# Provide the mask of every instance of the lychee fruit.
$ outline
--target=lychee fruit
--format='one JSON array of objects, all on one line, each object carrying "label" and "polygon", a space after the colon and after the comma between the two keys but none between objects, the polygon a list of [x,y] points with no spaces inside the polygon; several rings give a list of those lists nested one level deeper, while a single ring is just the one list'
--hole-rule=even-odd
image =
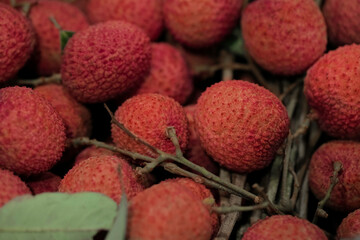
[{"label": "lychee fruit", "polygon": [[136,25],[144,30],[150,38],[152,40],[156,40],[159,36],[163,29],[162,0],[143,0],[139,1],[127,0],[88,0],[86,7],[86,12],[89,19],[92,23],[96,23],[103,22],[110,20],[122,20]]},{"label": "lychee fruit", "polygon": [[67,137],[70,138],[89,136],[91,132],[91,115],[89,110],[84,106],[76,101],[68,92],[63,85],[55,84],[50,84],[46,85],[43,85],[35,88],[34,91],[48,100],[64,121],[66,129]]},{"label": "lychee fruit", "polygon": [[8,202],[14,198],[23,195],[27,194],[31,194],[30,190],[26,185],[18,176],[14,175],[11,171],[5,170],[0,168],[0,208]]},{"label": "lychee fruit", "polygon": [[330,185],[332,175],[334,171],[333,167],[333,163],[337,161],[342,164],[342,169],[338,175],[339,182],[336,184],[331,193],[330,198],[327,202],[327,206],[340,211],[351,211],[360,208],[360,142],[348,141],[332,141],[322,145],[312,156],[309,168],[309,185],[316,198],[320,200],[324,198],[327,191]]},{"label": "lychee fruit", "polygon": [[98,157],[103,155],[110,156],[115,156],[116,154],[116,153],[110,150],[103,148],[97,147],[93,145],[88,147],[83,150],[76,156],[74,165],[76,165],[85,160],[91,157]]},{"label": "lychee fruit", "polygon": [[242,4],[242,0],[225,0],[221,1],[213,0],[204,0],[200,1],[186,0],[166,0],[163,4],[163,8],[165,24],[176,40],[189,47],[196,48],[202,48],[211,46],[223,40],[226,35],[230,32],[235,25],[240,13],[240,9]]},{"label": "lychee fruit", "polygon": [[360,1],[356,0],[338,1],[334,0],[326,0],[323,7],[323,13],[327,25],[329,41],[336,45],[342,45],[356,43],[360,43]]},{"label": "lychee fruit", "polygon": [[[166,131],[167,127],[174,127],[178,138],[181,149],[184,151],[187,145],[188,139],[188,125],[185,113],[181,105],[173,99],[169,97],[157,94],[152,94],[140,94],[128,99],[119,107],[115,113],[115,118],[138,137],[143,139],[153,146],[167,153],[175,153],[175,147],[172,142],[168,137]],[[112,137],[116,146],[135,152],[154,157],[157,157],[157,154],[153,152],[142,144],[137,142],[114,124],[112,126]]]},{"label": "lychee fruit", "polygon": [[307,70],[326,50],[327,40],[326,26],[324,18],[319,8],[313,0],[259,0],[251,3],[247,6],[242,15],[241,24],[242,32],[246,48],[249,53],[260,66],[274,74],[285,75],[293,75],[301,73]]},{"label": "lychee fruit", "polygon": [[249,172],[261,169],[270,164],[280,146],[282,145],[289,132],[289,120],[287,112],[284,106],[281,102],[273,93],[258,85],[240,80],[230,80],[217,83],[206,89],[199,98],[196,107],[195,118],[195,122],[202,146],[211,157],[221,165],[231,170],[238,172]]},{"label": "lychee fruit", "polygon": [[360,209],[358,209],[353,212],[349,214],[346,218],[343,219],[337,230],[337,238],[338,240],[343,239],[357,239],[357,237],[360,237]]},{"label": "lychee fruit", "polygon": [[151,55],[151,49],[150,40],[141,29],[132,24],[120,21],[108,21],[108,22],[96,24],[82,31],[78,32],[70,39],[65,48],[61,70],[63,84],[78,101],[90,103],[101,102],[114,98],[131,90],[135,87],[139,87],[150,69]]},{"label": "lychee fruit", "polygon": [[65,147],[66,136],[64,124],[62,119],[48,101],[29,88],[16,86],[14,87],[8,87],[0,89],[0,166],[21,175],[26,175],[37,174],[49,170],[61,157]]},{"label": "lychee fruit", "polygon": [[34,61],[37,61],[37,72],[41,75],[50,75],[54,73],[58,73],[60,71],[61,59],[61,54],[60,35],[58,30],[50,19],[50,17],[54,17],[63,30],[72,31],[76,32],[88,27],[89,25],[85,16],[78,8],[66,2],[45,0],[41,0],[30,7],[29,17],[36,32],[37,44],[35,51]]},{"label": "lychee fruit", "polygon": [[34,31],[30,23],[22,14],[11,7],[5,4],[0,3],[0,73],[0,83],[8,80],[14,76],[26,62],[29,58],[33,50],[35,44],[35,40]]},{"label": "lychee fruit", "polygon": [[186,62],[180,51],[166,43],[152,43],[152,52],[151,69],[149,75],[137,91],[136,94],[147,93],[157,93],[171,97],[181,104],[184,104],[191,93],[193,89],[193,85],[189,70]]},{"label": "lychee fruit", "polygon": [[61,179],[62,178],[50,172],[45,172],[39,175],[33,176],[26,180],[26,182],[29,187],[33,193],[34,194],[38,194],[46,192],[57,192]]},{"label": "lychee fruit", "polygon": [[275,215],[262,220],[260,220],[257,222],[246,231],[242,239],[245,240],[256,240],[260,239],[265,240],[286,240],[290,239],[295,240],[326,240],[328,239],[321,229],[317,226],[304,219],[302,219],[289,215]]},{"label": "lychee fruit", "polygon": [[354,44],[341,47],[328,53],[319,59],[308,71],[304,83],[304,93],[313,112],[311,116],[317,120],[321,129],[333,137],[344,139],[360,139],[360,69],[359,65],[360,61],[360,46]]},{"label": "lychee fruit", "polygon": [[164,181],[145,190],[132,199],[130,203],[127,235],[129,240],[137,239],[148,240],[165,240],[169,239],[176,240],[209,240],[212,234],[212,230],[210,212],[200,199],[199,199],[188,189],[179,184]]},{"label": "lychee fruit", "polygon": [[[123,188],[129,200],[143,190],[143,186],[138,182],[134,171],[128,163],[124,159],[114,156],[109,156],[103,155],[96,157],[91,157],[74,166],[65,176],[62,180],[59,187],[59,191],[62,192],[72,193],[88,191],[93,192],[98,192],[106,195],[118,203],[120,202]],[[119,164],[121,169],[121,180],[118,170]]]}]

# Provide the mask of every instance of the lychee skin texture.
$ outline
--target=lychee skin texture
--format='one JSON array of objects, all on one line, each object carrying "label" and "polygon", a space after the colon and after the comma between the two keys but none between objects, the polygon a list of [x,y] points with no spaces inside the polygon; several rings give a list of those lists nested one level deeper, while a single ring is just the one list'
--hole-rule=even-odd
[{"label": "lychee skin texture", "polygon": [[114,156],[117,154],[110,150],[103,148],[99,148],[93,145],[93,146],[88,147],[81,151],[76,157],[74,165],[76,165],[85,160],[91,157],[98,157],[103,155],[110,156]]},{"label": "lychee skin texture", "polygon": [[245,233],[242,240],[290,240],[326,240],[328,239],[321,229],[307,220],[288,215],[276,215],[260,220],[250,227]]},{"label": "lychee skin texture", "polygon": [[321,129],[330,135],[337,138],[359,140],[360,138],[360,66],[360,45],[353,44],[342,47],[328,53],[319,59],[308,71],[304,83],[304,92],[310,106],[314,112],[313,116],[317,119]]},{"label": "lychee skin texture", "polygon": [[[188,139],[188,125],[185,113],[180,104],[173,99],[159,94],[140,94],[129,99],[120,106],[115,113],[115,118],[120,122],[128,129],[136,135],[155,147],[167,153],[175,153],[175,147],[171,140],[167,137],[166,130],[170,126],[174,127],[178,138],[181,149],[184,151],[187,145]],[[157,157],[157,154],[153,152],[142,144],[137,143],[134,139],[130,137],[123,131],[113,123],[112,128],[112,138],[116,146],[135,152],[150,156]]]},{"label": "lychee skin texture", "polygon": [[328,36],[330,42],[336,45],[342,45],[356,43],[360,43],[360,2],[356,0],[339,1],[333,0],[328,0],[324,2],[323,10],[323,14],[325,18],[328,29]]},{"label": "lychee skin texture", "polygon": [[50,75],[54,73],[58,73],[60,71],[61,59],[61,54],[59,30],[55,26],[49,19],[50,17],[54,17],[61,27],[64,30],[77,32],[88,27],[89,25],[85,16],[78,8],[68,3],[59,1],[42,0],[34,4],[30,9],[29,16],[36,33],[37,42],[35,58],[34,60],[37,62],[37,70],[40,75]]},{"label": "lychee skin texture", "polygon": [[360,209],[358,209],[351,213],[345,218],[342,221],[337,230],[337,238],[338,240],[343,239],[355,239],[355,238],[360,236]]},{"label": "lychee skin texture", "polygon": [[68,92],[62,85],[56,84],[49,84],[47,85],[43,85],[35,88],[34,91],[48,100],[64,121],[66,129],[66,133],[68,138],[72,138],[89,136],[91,132],[92,125],[91,124],[91,115],[89,110],[84,106],[76,101]]},{"label": "lychee skin texture", "polygon": [[321,146],[312,156],[309,168],[309,184],[310,188],[318,200],[319,199],[323,199],[330,185],[330,178],[333,174],[333,163],[337,161],[342,162],[342,169],[338,176],[339,181],[335,186],[332,191],[330,198],[327,202],[327,206],[339,211],[351,211],[360,208],[360,143],[352,141],[332,141]]},{"label": "lychee skin texture", "polygon": [[23,66],[30,56],[33,50],[35,44],[35,40],[34,31],[30,23],[22,14],[11,7],[7,5],[0,3],[0,73],[0,83],[8,80],[14,76],[19,70]]},{"label": "lychee skin texture", "polygon": [[1,182],[0,189],[0,208],[8,202],[14,198],[23,195],[27,194],[31,194],[30,190],[26,185],[18,176],[14,175],[11,171],[5,170],[0,168],[0,184]]},{"label": "lychee skin texture", "polygon": [[195,122],[202,146],[213,159],[229,169],[238,172],[250,172],[261,169],[270,164],[276,152],[283,143],[289,131],[289,120],[286,109],[278,98],[268,90],[255,84],[239,80],[230,80],[217,83],[208,88],[202,94],[198,100],[195,116]]},{"label": "lychee skin texture", "polygon": [[183,105],[193,90],[193,84],[187,64],[180,51],[166,43],[154,43],[152,46],[152,53],[151,68],[149,76],[147,76],[144,82],[137,91],[137,94],[146,93],[156,93],[171,97]]},{"label": "lychee skin texture", "polygon": [[186,0],[166,0],[163,4],[163,8],[165,24],[176,40],[189,47],[196,48],[202,48],[211,46],[222,41],[235,25],[240,13],[240,9],[242,4],[242,0],[224,0],[220,1],[214,0],[204,0],[200,1]]},{"label": "lychee skin texture", "polygon": [[[130,199],[143,190],[143,186],[137,181],[134,170],[131,167],[124,159],[114,156],[110,156],[102,155],[104,156],[91,157],[74,166],[65,176],[61,182],[59,188],[59,192],[73,193],[89,191],[92,192],[98,192],[106,195],[118,203],[121,201],[122,187],[124,188],[128,199]],[[123,186],[121,186],[121,182],[119,177],[118,168],[119,163],[122,171],[122,180]]]},{"label": "lychee skin texture", "polygon": [[60,184],[61,178],[58,176],[50,172],[44,172],[44,173],[29,179],[26,183],[34,194],[38,194],[46,192],[57,192]]},{"label": "lychee skin texture", "polygon": [[141,239],[144,240],[191,240],[195,239],[200,240],[210,240],[212,229],[209,210],[204,205],[201,200],[195,197],[191,191],[179,184],[165,181],[151,187],[140,193],[131,200],[129,211],[128,230],[127,232],[129,240]]},{"label": "lychee skin texture", "polygon": [[326,50],[327,40],[326,26],[324,18],[320,10],[314,1],[310,0],[258,0],[249,4],[244,11],[241,21],[242,32],[246,48],[249,53],[260,66],[274,74],[285,75],[293,75],[301,73],[307,70]]},{"label": "lychee skin texture", "polygon": [[29,88],[28,87],[9,87],[0,89],[0,166],[21,175],[26,175],[37,174],[49,170],[61,157],[65,147],[66,136],[64,124],[62,119],[49,102]]},{"label": "lychee skin texture", "polygon": [[61,70],[63,83],[68,88],[70,92],[78,101],[88,103],[103,102],[116,97],[129,91],[135,87],[139,87],[150,69],[151,55],[151,49],[150,40],[142,30],[132,24],[120,21],[108,21],[108,22],[96,24],[82,31],[78,32],[70,39],[65,48]]},{"label": "lychee skin texture", "polygon": [[152,40],[156,40],[159,36],[163,29],[162,0],[143,0],[139,1],[129,0],[89,0],[86,5],[86,12],[89,19],[92,23],[96,23],[103,22],[111,20],[122,20],[136,25],[144,30],[150,38]]}]

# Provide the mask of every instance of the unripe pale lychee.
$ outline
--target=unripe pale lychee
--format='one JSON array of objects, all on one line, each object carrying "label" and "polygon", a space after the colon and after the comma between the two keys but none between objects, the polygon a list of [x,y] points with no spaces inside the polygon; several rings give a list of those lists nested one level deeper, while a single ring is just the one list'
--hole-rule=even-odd
[{"label": "unripe pale lychee", "polygon": [[171,97],[183,105],[192,92],[193,88],[193,85],[189,70],[186,62],[180,51],[166,43],[154,43],[152,46],[152,52],[151,69],[149,75],[145,80],[136,93],[138,94],[145,93],[157,93]]},{"label": "unripe pale lychee", "polygon": [[280,146],[282,145],[289,131],[289,120],[286,109],[278,98],[272,93],[264,88],[252,83],[239,80],[230,80],[217,83],[208,88],[202,94],[198,100],[197,107],[195,114],[195,123],[202,145],[209,155],[216,161],[227,168],[239,172],[249,172],[261,169],[270,164]]},{"label": "unripe pale lychee", "polygon": [[60,177],[50,172],[45,172],[41,174],[36,176],[33,176],[26,181],[27,184],[33,193],[34,194],[38,194],[46,192],[57,192],[61,179]]},{"label": "unripe pale lychee", "polygon": [[176,40],[185,45],[195,48],[201,48],[208,47],[223,40],[225,36],[229,33],[234,26],[240,14],[240,9],[242,4],[242,0],[224,0],[220,1],[214,0],[204,0],[200,1],[186,0],[166,0],[163,7],[164,17],[166,26],[172,34]]},{"label": "unripe pale lychee", "polygon": [[336,45],[342,45],[356,43],[360,43],[360,2],[357,0],[348,0],[344,1],[330,0],[326,0],[323,7],[323,13],[327,24],[329,41]]},{"label": "unripe pale lychee", "polygon": [[30,23],[22,14],[11,7],[7,5],[0,3],[0,73],[0,83],[6,81],[14,76],[19,70],[26,62],[30,56],[33,50],[35,43],[34,31]]},{"label": "unripe pale lychee", "polygon": [[14,175],[11,171],[5,170],[0,168],[0,208],[7,203],[7,202],[16,197],[27,194],[31,194],[30,190],[26,185],[18,176]]},{"label": "unripe pale lychee", "polygon": [[327,206],[340,211],[351,211],[360,208],[360,143],[352,141],[332,141],[321,146],[312,156],[309,168],[309,185],[316,198],[320,200],[324,198],[327,191],[330,185],[330,178],[333,174],[333,163],[337,161],[342,164],[342,169],[338,175],[339,182],[335,186],[332,191],[330,198],[327,202]]},{"label": "unripe pale lychee", "polygon": [[249,4],[244,11],[241,22],[242,32],[245,44],[247,50],[257,63],[265,69],[275,74],[288,75],[292,75],[304,72],[323,54],[326,49],[327,39],[325,20],[319,8],[313,0],[258,0]]},{"label": "unripe pale lychee", "polygon": [[[159,94],[140,94],[129,99],[120,106],[115,113],[115,118],[138,137],[143,139],[155,147],[156,147],[165,152],[171,153],[175,153],[175,148],[171,140],[167,137],[166,128],[171,126],[174,127],[178,138],[181,149],[185,150],[188,140],[188,125],[185,113],[180,104],[173,99]],[[153,152],[142,144],[138,143],[113,123],[112,128],[112,137],[116,146],[135,152],[155,157],[158,155]]]},{"label": "unripe pale lychee", "polygon": [[152,40],[156,40],[162,31],[163,27],[162,0],[143,0],[139,1],[129,0],[88,0],[86,7],[86,12],[89,19],[92,23],[96,23],[103,22],[110,20],[121,20],[132,23],[143,29]]},{"label": "unripe pale lychee", "polygon": [[353,44],[342,47],[328,53],[322,57],[308,70],[304,84],[304,92],[307,98],[309,104],[313,112],[312,116],[316,118],[322,130],[334,137],[345,139],[360,139],[360,49],[360,45]]},{"label": "unripe pale lychee", "polygon": [[206,206],[187,188],[175,183],[165,181],[146,189],[131,200],[129,211],[128,229],[127,234],[129,240],[141,239],[144,240],[166,240],[170,239],[175,240],[209,240],[212,234],[212,230],[210,213]]},{"label": "unripe pale lychee", "polygon": [[65,133],[65,128],[62,119],[47,100],[42,97],[29,88],[23,87],[9,87],[0,89],[0,166],[20,174],[26,175],[37,174],[49,170],[61,158],[65,145],[66,138]]},{"label": "unripe pale lychee", "polygon": [[70,92],[78,101],[90,103],[106,101],[133,89],[135,87],[139,87],[150,69],[151,55],[151,49],[150,40],[141,29],[129,23],[120,21],[108,21],[108,22],[96,24],[82,31],[78,32],[70,39],[65,48],[61,70],[63,83]]},{"label": "unripe pale lychee", "polygon": [[[122,187],[124,189],[128,199],[130,199],[143,190],[143,186],[138,182],[134,171],[128,163],[124,159],[114,156],[109,156],[104,155],[96,157],[91,157],[74,166],[65,176],[61,182],[59,187],[59,191],[62,192],[72,193],[88,191],[102,193],[108,196],[118,203],[121,201]],[[120,178],[118,171],[119,164],[121,169],[122,181]]]},{"label": "unripe pale lychee", "polygon": [[262,220],[260,220],[257,222],[246,231],[242,239],[245,240],[303,240],[326,240],[328,239],[321,229],[307,220],[288,215],[275,215]]},{"label": "unripe pale lychee", "polygon": [[338,240],[345,239],[354,239],[354,240],[360,237],[360,209],[358,209],[353,212],[349,214],[346,218],[343,219],[337,230],[337,238]]},{"label": "unripe pale lychee", "polygon": [[87,108],[76,101],[68,92],[62,85],[54,84],[49,84],[41,86],[35,88],[34,91],[48,100],[64,121],[66,129],[67,137],[70,138],[89,136],[91,132],[91,116],[90,112]]}]

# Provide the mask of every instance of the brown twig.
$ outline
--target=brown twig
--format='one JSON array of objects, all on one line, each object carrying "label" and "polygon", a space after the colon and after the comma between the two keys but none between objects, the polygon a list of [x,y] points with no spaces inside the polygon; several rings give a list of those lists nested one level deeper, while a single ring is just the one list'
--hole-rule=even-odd
[{"label": "brown twig", "polygon": [[218,213],[220,214],[224,214],[236,212],[255,211],[253,210],[263,209],[267,207],[269,203],[268,202],[264,202],[262,203],[257,205],[249,206],[240,206],[234,205],[227,207],[215,207],[214,206],[213,211]]},{"label": "brown twig", "polygon": [[308,205],[309,195],[308,176],[308,171],[307,171],[303,182],[301,186],[299,201],[299,217],[305,219],[307,219]]},{"label": "brown twig", "polygon": [[280,205],[286,209],[290,208],[289,207],[289,200],[287,197],[287,180],[289,172],[289,163],[292,146],[292,138],[290,132],[288,137],[287,144],[285,152],[285,155],[283,163],[283,167],[282,178],[280,194]]},{"label": "brown twig", "polygon": [[260,186],[256,183],[251,186],[256,190],[263,199],[265,199],[265,201],[269,203],[268,208],[270,211],[271,212],[275,213],[279,215],[284,215],[284,213],[276,206],[271,202],[267,195],[264,191],[264,188]]},{"label": "brown twig", "polygon": [[15,83],[18,85],[24,85],[31,86],[35,87],[41,85],[54,83],[57,84],[61,84],[61,74],[53,74],[52,76],[46,77],[42,77],[35,79],[23,80],[21,79],[16,81]]},{"label": "brown twig", "polygon": [[279,97],[280,100],[283,101],[285,97],[295,89],[299,84],[303,82],[303,78],[301,78],[297,80],[285,89],[285,90]]}]

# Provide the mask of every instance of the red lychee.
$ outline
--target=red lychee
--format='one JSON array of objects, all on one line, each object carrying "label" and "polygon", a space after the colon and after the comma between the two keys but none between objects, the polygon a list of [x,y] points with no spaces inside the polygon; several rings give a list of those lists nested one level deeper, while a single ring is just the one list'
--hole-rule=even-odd
[{"label": "red lychee", "polygon": [[353,212],[349,214],[346,218],[343,219],[337,230],[337,238],[338,240],[345,239],[357,239],[360,235],[360,209],[358,209]]},{"label": "red lychee", "polygon": [[90,146],[81,151],[76,157],[74,165],[76,165],[85,160],[91,157],[98,157],[103,155],[110,156],[114,156],[117,154],[112,151],[104,148],[99,148],[95,146]]},{"label": "red lychee", "polygon": [[165,24],[176,40],[183,44],[193,48],[201,48],[208,47],[221,41],[222,41],[235,25],[240,13],[240,9],[242,4],[242,0],[224,0],[220,1],[214,0],[204,0],[200,1],[186,0],[165,0],[163,8]]},{"label": "red lychee", "polygon": [[[180,104],[173,99],[159,94],[140,94],[129,99],[120,106],[115,113],[115,118],[137,136],[143,139],[155,147],[156,147],[165,152],[171,153],[175,153],[175,148],[171,140],[167,137],[166,128],[171,126],[174,127],[178,138],[181,149],[185,150],[188,140],[188,125],[185,113]],[[112,137],[116,146],[135,152],[155,157],[158,155],[143,145],[138,143],[114,124],[112,126]]]},{"label": "red lychee", "polygon": [[360,46],[354,44],[339,48],[326,54],[322,57],[308,70],[304,84],[304,92],[307,98],[309,104],[313,112],[313,117],[317,119],[321,129],[333,137],[345,139],[360,139],[360,59]]},{"label": "red lychee", "polygon": [[336,45],[342,45],[356,43],[360,43],[360,2],[357,0],[348,0],[344,1],[330,0],[326,0],[323,7],[323,14],[325,18],[328,30],[328,36],[330,42]]},{"label": "red lychee", "polygon": [[288,75],[292,75],[301,73],[305,71],[323,54],[326,49],[327,39],[326,26],[324,18],[319,8],[313,0],[258,0],[249,4],[244,11],[241,22],[242,32],[245,43],[246,49],[258,64],[265,69],[275,74]]},{"label": "red lychee", "polygon": [[165,181],[151,187],[140,193],[135,197],[131,201],[129,212],[128,229],[127,234],[129,240],[141,239],[144,240],[166,240],[170,239],[175,240],[209,240],[212,233],[211,219],[209,211],[205,205],[187,188],[175,183]]},{"label": "red lychee", "polygon": [[307,220],[288,215],[275,215],[262,220],[257,222],[246,231],[242,239],[245,240],[290,240],[288,239],[297,240],[326,240],[328,239],[321,229]]},{"label": "red lychee", "polygon": [[[102,193],[108,196],[118,203],[121,201],[122,187],[124,189],[128,199],[130,199],[143,190],[143,186],[138,182],[134,171],[128,163],[124,159],[114,156],[109,156],[104,155],[96,157],[91,157],[74,166],[65,176],[61,182],[59,187],[59,191],[62,192],[72,193],[88,191]],[[120,180],[118,169],[119,164],[121,169],[122,180]]]},{"label": "red lychee", "polygon": [[36,32],[37,44],[35,58],[34,60],[37,62],[37,70],[40,75],[49,75],[60,71],[61,58],[60,37],[59,30],[55,27],[54,23],[50,21],[49,17],[54,17],[61,27],[64,30],[77,32],[88,27],[89,25],[85,16],[78,8],[66,2],[45,0],[39,0],[36,4],[32,5],[29,13],[29,17]]},{"label": "red lychee", "polygon": [[78,32],[70,39],[65,48],[61,70],[63,83],[68,88],[70,92],[78,101],[90,103],[106,101],[133,89],[141,84],[150,69],[151,55],[151,49],[150,40],[142,30],[132,24],[120,21],[108,21],[108,22],[96,24],[82,31]]},{"label": "red lychee", "polygon": [[152,40],[156,40],[162,31],[163,27],[162,0],[143,0],[139,1],[129,0],[89,0],[86,5],[86,9],[87,15],[92,23],[96,23],[103,22],[110,20],[121,20],[132,23],[143,29]]},{"label": "red lychee", "polygon": [[180,51],[166,43],[154,43],[152,46],[152,53],[151,68],[149,76],[145,80],[136,93],[138,94],[145,93],[157,93],[174,98],[177,101],[181,104],[184,104],[187,99],[192,92],[193,88],[193,85],[189,70],[186,62]]},{"label": "red lychee", "polygon": [[46,85],[43,85],[35,88],[34,91],[48,100],[64,121],[66,129],[67,137],[70,138],[89,136],[91,132],[91,116],[90,112],[87,108],[76,101],[68,92],[62,85],[54,84],[50,84]]},{"label": "red lychee", "polygon": [[29,88],[28,87],[9,87],[0,89],[0,166],[20,174],[26,175],[37,174],[49,170],[61,158],[65,145],[66,138],[65,133],[65,128],[62,119],[49,102]]},{"label": "red lychee", "polygon": [[255,84],[239,80],[230,80],[217,83],[206,89],[199,98],[196,106],[195,121],[196,126],[202,145],[207,152],[213,159],[229,169],[239,172],[249,172],[261,169],[270,164],[276,152],[283,143],[289,131],[289,120],[286,109],[278,98],[268,90]]},{"label": "red lychee", "polygon": [[50,172],[45,172],[41,174],[30,178],[26,181],[26,182],[29,187],[34,194],[38,194],[46,192],[57,192],[61,179],[60,177]]},{"label": "red lychee", "polygon": [[30,23],[22,14],[11,7],[7,5],[0,3],[0,73],[0,83],[8,80],[13,77],[26,62],[30,56],[33,50],[35,43],[34,31]]},{"label": "red lychee", "polygon": [[5,170],[0,168],[0,208],[12,199],[19,196],[27,194],[31,194],[30,190],[26,185],[18,176],[14,175],[11,171]]},{"label": "red lychee", "polygon": [[338,176],[339,181],[335,186],[332,191],[330,198],[327,202],[327,206],[340,211],[351,211],[360,208],[360,143],[351,141],[333,141],[322,145],[312,156],[309,168],[309,185],[316,198],[320,200],[323,199],[330,185],[330,178],[333,174],[333,163],[337,161],[342,163],[342,169]]}]

